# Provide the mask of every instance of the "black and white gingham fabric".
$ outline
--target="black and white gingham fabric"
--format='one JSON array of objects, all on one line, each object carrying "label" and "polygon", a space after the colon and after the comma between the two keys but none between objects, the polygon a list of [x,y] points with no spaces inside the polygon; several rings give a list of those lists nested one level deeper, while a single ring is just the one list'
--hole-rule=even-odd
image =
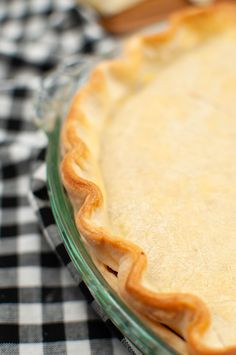
[{"label": "black and white gingham fabric", "polygon": [[35,78],[35,74],[41,74],[50,69],[54,68],[57,63],[67,56],[80,52],[86,53],[103,51],[103,48],[109,46],[110,39],[105,35],[100,26],[96,25],[96,19],[93,13],[87,9],[78,8],[72,0],[1,0],[0,5],[0,78],[26,83],[29,79]]},{"label": "black and white gingham fabric", "polygon": [[[59,258],[62,264],[64,264],[74,280],[75,283],[87,301],[100,317],[106,325],[113,336],[120,340],[120,341],[127,349],[130,354],[137,355],[140,353],[119,330],[115,327],[107,316],[105,312],[99,305],[93,297],[83,281],[80,275],[74,266],[59,235],[52,211],[50,206],[46,180],[45,148],[43,149],[38,156],[34,164],[35,167],[31,176],[30,193],[29,195],[34,211],[38,218],[42,230],[48,242]],[[94,331],[98,334],[103,328],[103,327]],[[128,353],[123,348],[120,353],[124,354]],[[117,348],[114,354],[119,353]],[[105,352],[105,349],[101,350]]]},{"label": "black and white gingham fabric", "polygon": [[[55,253],[46,241],[38,224],[38,220],[28,199],[30,188],[30,176],[33,162],[41,151],[39,158],[43,159],[46,140],[42,132],[37,130],[32,122],[32,96],[41,76],[51,70],[68,55],[81,52],[103,51],[111,41],[96,23],[93,13],[79,7],[69,0],[1,0],[0,5],[0,354],[9,355],[73,355],[84,354],[119,355],[127,353],[125,349],[111,332],[109,327],[97,315],[90,306],[84,294],[86,287],[73,279],[68,269],[73,268],[62,245],[52,243],[56,238],[56,229],[50,219],[47,198],[43,189],[37,188],[35,202],[44,204],[45,210],[38,205],[41,211],[45,211],[46,234],[50,232],[51,244],[56,247]],[[64,265],[59,260],[57,254],[63,257]]]}]

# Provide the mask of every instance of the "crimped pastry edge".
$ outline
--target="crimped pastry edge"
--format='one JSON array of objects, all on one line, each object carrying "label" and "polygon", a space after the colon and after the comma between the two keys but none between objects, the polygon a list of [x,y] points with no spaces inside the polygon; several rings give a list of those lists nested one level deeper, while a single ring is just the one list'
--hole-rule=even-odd
[{"label": "crimped pastry edge", "polygon": [[[179,12],[170,18],[170,24],[164,32],[158,34],[134,38],[127,42],[123,57],[101,63],[93,72],[87,84],[75,95],[62,130],[62,152],[63,156],[60,168],[63,182],[74,208],[76,224],[89,250],[102,263],[117,271],[118,292],[128,305],[153,322],[165,324],[183,336],[186,341],[188,352],[192,354],[217,355],[231,355],[236,354],[236,346],[219,349],[207,347],[201,339],[210,325],[210,314],[204,302],[196,296],[189,294],[175,294],[155,293],[142,286],[141,280],[147,261],[145,254],[137,245],[113,234],[109,228],[106,213],[106,191],[103,185],[98,163],[99,151],[99,137],[103,124],[103,120],[111,109],[116,105],[134,89],[145,84],[152,71],[153,62],[155,58],[155,67],[158,60],[160,67],[165,64],[165,50],[170,50],[172,54],[178,55],[200,42],[206,37],[220,31],[221,26],[226,27],[229,19],[236,20],[236,6],[227,4],[201,8],[195,8]],[[160,53],[158,58],[154,56],[155,51]]]}]

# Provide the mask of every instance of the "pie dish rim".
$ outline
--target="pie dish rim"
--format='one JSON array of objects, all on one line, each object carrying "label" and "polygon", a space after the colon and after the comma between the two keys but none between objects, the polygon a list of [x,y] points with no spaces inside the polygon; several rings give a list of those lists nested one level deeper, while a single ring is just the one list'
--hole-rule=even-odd
[{"label": "pie dish rim", "polygon": [[[219,350],[214,350],[206,346],[201,342],[201,338],[209,327],[210,321],[210,314],[204,302],[196,296],[189,294],[167,294],[163,293],[158,294],[144,288],[141,283],[141,278],[146,266],[147,260],[145,255],[139,247],[121,238],[111,235],[105,229],[95,226],[90,219],[91,214],[103,204],[103,195],[102,188],[91,180],[82,177],[74,170],[73,165],[79,165],[83,171],[83,162],[90,159],[90,153],[85,142],[75,130],[78,123],[77,110],[92,92],[101,91],[101,79],[106,81],[102,67],[107,67],[114,72],[119,71],[125,59],[121,59],[103,63],[95,70],[87,84],[74,98],[62,132],[63,157],[61,165],[61,171],[63,182],[72,201],[79,199],[83,200],[80,207],[75,213],[75,218],[77,226],[87,245],[98,258],[102,259],[102,255],[108,255],[106,250],[110,248],[114,264],[118,264],[118,270],[104,258],[104,263],[118,272],[119,292],[128,304],[133,302],[138,311],[145,315],[152,310],[156,321],[162,321],[169,326],[165,318],[161,319],[160,312],[170,314],[176,322],[182,323],[181,334],[187,338],[188,349],[191,353],[228,355],[236,352],[236,345]],[[168,42],[181,26],[201,15],[211,16],[216,11],[223,11],[229,7],[236,11],[236,6],[229,4],[221,4],[204,8],[190,9],[181,11],[170,18],[170,24],[167,29],[159,34],[142,37],[143,41],[154,43]],[[132,45],[128,44],[126,57],[130,58],[129,50]],[[85,113],[81,121],[87,118]],[[178,326],[175,331],[179,331]]]}]

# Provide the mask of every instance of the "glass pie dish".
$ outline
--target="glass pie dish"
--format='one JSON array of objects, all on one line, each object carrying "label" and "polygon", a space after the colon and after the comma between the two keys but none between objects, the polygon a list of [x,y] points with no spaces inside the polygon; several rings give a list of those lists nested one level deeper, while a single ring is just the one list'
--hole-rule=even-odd
[{"label": "glass pie dish", "polygon": [[60,133],[61,123],[67,111],[71,99],[76,90],[85,82],[94,65],[100,61],[100,57],[77,56],[70,59],[44,80],[35,101],[36,123],[46,132],[48,139],[48,143],[46,163],[47,167],[47,179],[49,196],[52,209],[58,229],[61,238],[75,267],[97,302],[102,308],[108,317],[122,333],[126,337],[144,354],[153,354],[168,355],[177,353],[172,349],[160,338],[139,318],[125,304],[113,290],[98,270],[92,260],[84,245],[81,237],[76,227],[74,220],[72,207],[62,184],[59,171],[60,155]]}]

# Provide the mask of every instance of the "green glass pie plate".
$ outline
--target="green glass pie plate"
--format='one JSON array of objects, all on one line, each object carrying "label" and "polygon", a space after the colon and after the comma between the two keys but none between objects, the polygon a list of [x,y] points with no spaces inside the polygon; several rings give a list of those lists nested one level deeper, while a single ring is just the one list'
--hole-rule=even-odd
[{"label": "green glass pie plate", "polygon": [[36,110],[37,124],[41,126],[47,134],[48,138],[48,145],[46,162],[47,168],[47,179],[49,196],[52,209],[58,229],[61,238],[75,267],[96,301],[102,308],[108,317],[122,333],[128,339],[144,354],[151,354],[166,355],[177,354],[131,311],[113,290],[106,281],[96,267],[86,249],[75,224],[72,207],[62,184],[59,171],[60,157],[60,132],[62,121],[65,116],[68,105],[74,93],[83,83],[87,78],[91,70],[100,58],[88,57],[73,58],[44,80],[40,91],[36,99]]}]

